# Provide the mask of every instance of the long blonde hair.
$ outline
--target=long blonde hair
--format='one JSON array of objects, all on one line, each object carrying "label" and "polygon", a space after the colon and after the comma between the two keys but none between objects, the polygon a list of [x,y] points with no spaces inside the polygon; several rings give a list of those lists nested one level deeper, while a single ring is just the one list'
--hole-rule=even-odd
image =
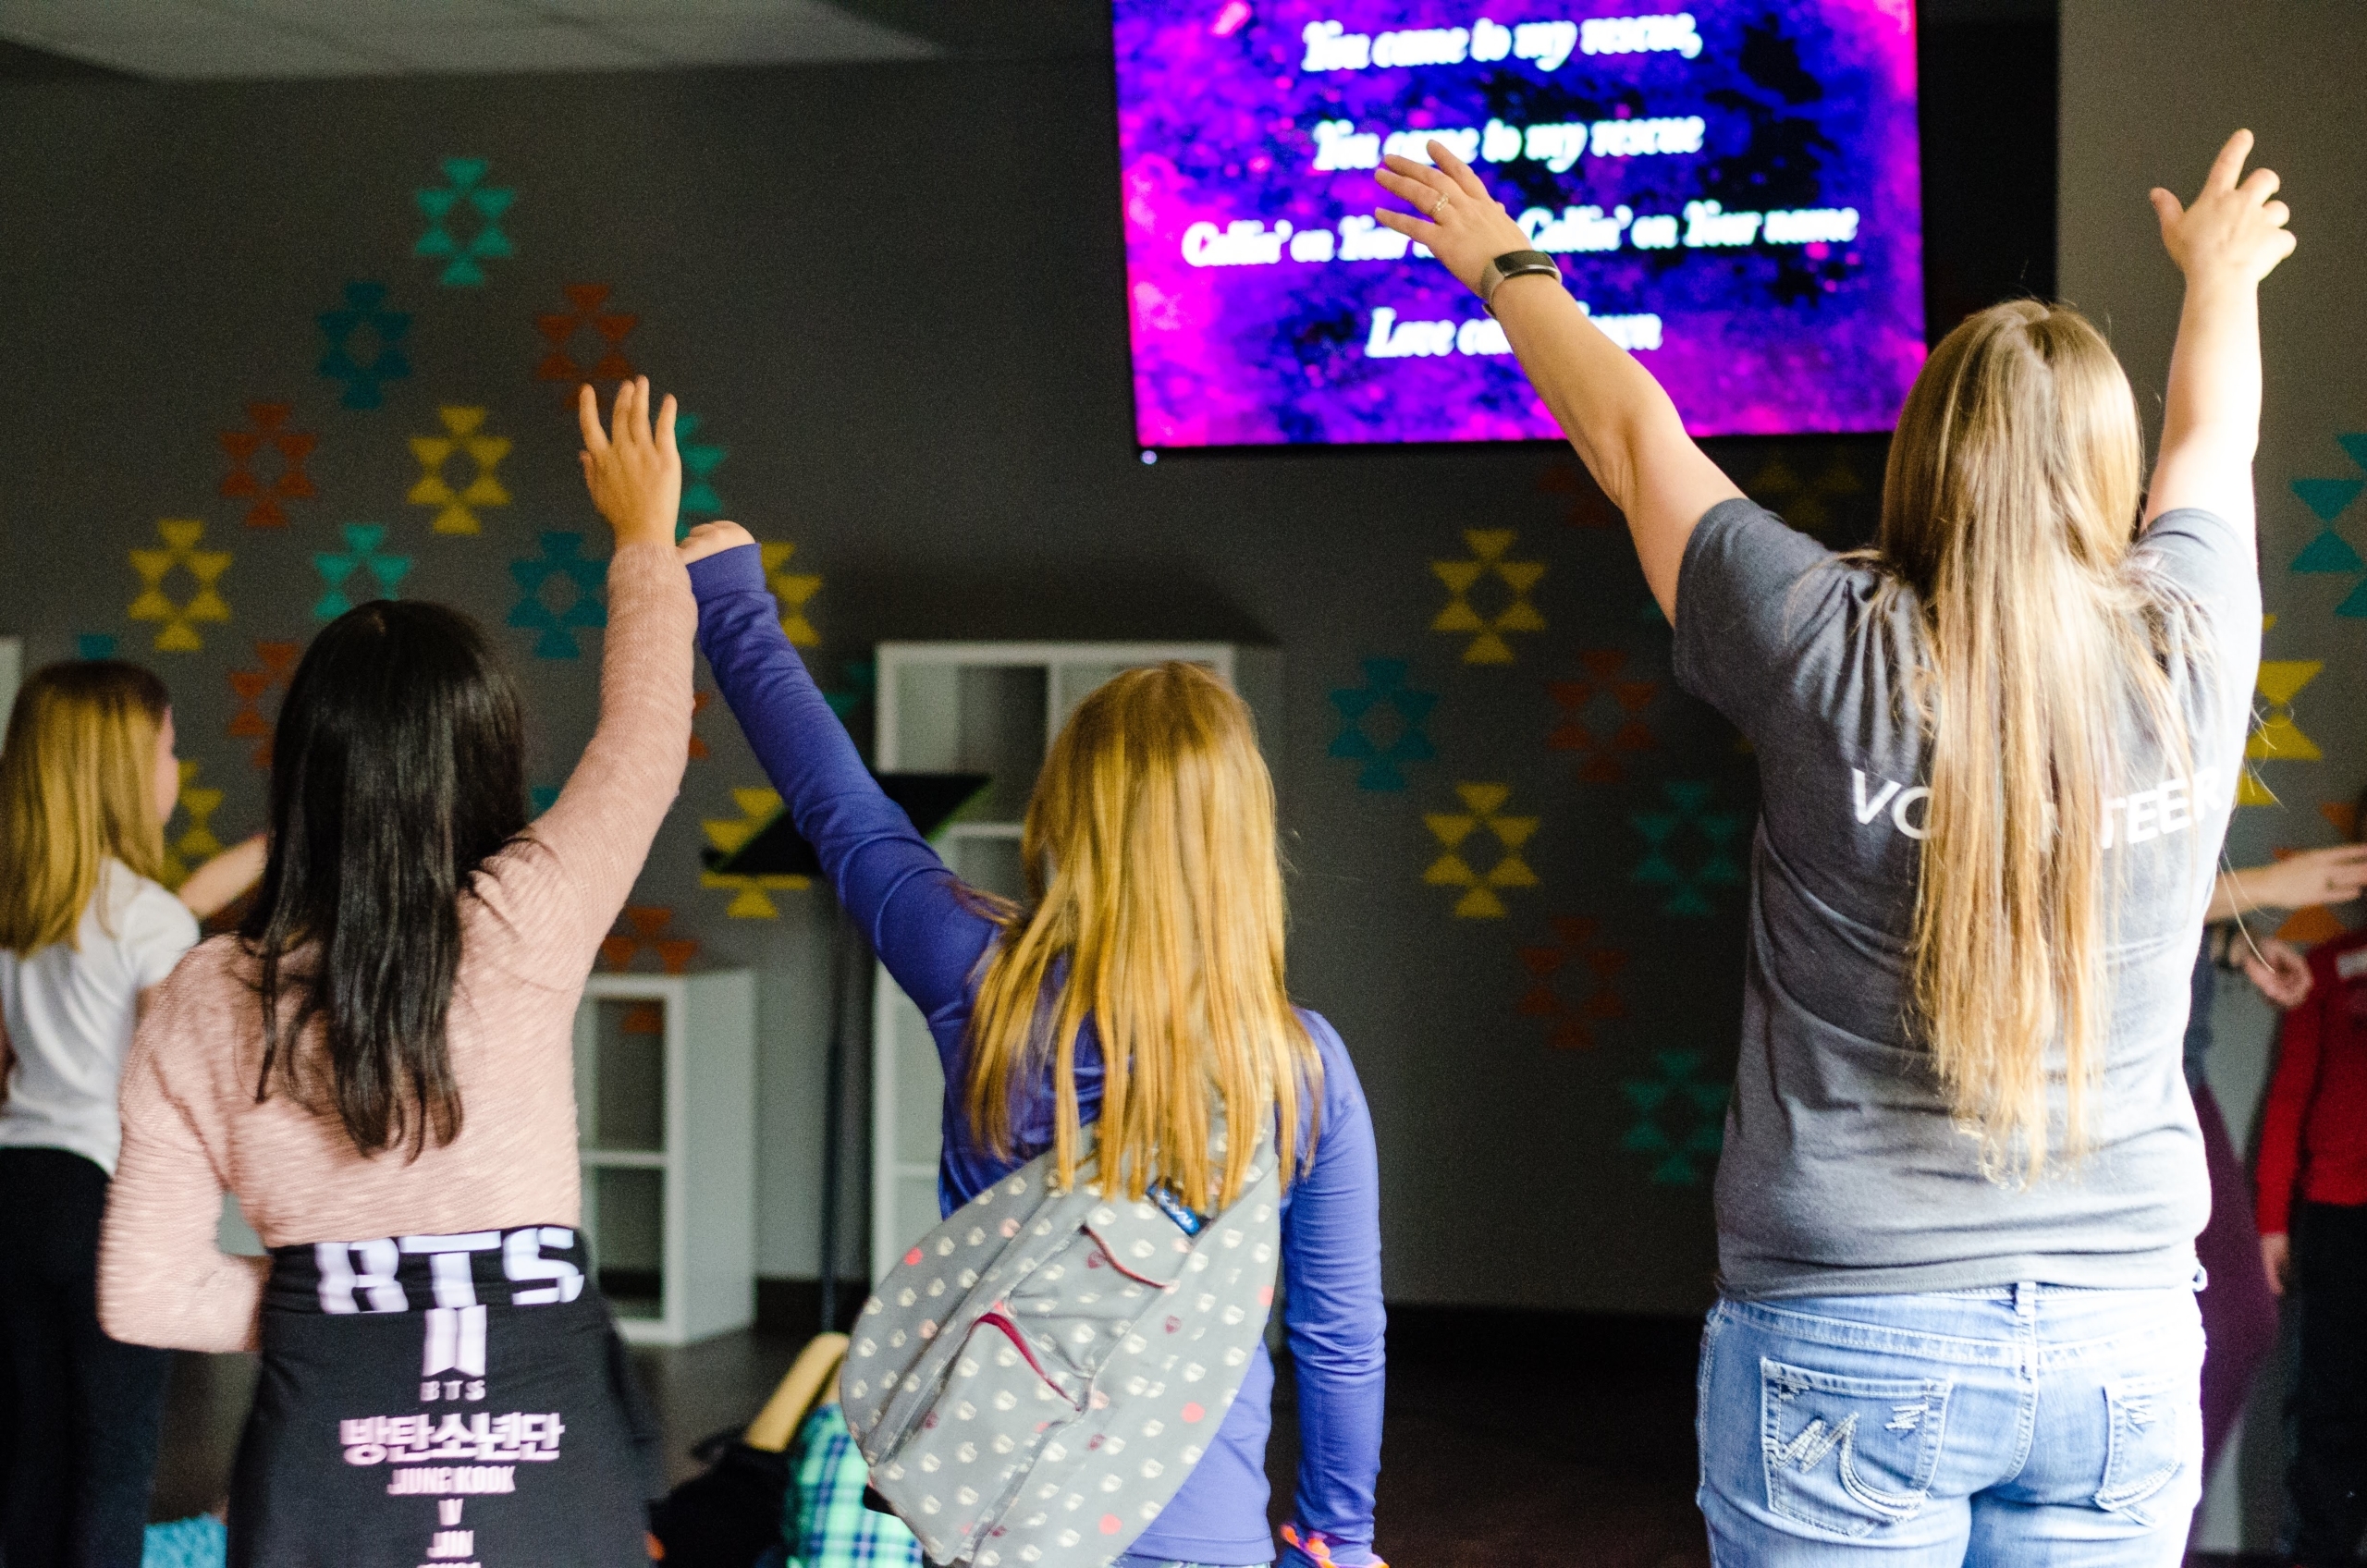
[{"label": "long blonde hair", "polygon": [[2054,1136],[2049,1105],[2049,1053],[2059,1042],[2067,1094],[2062,1140],[2075,1158],[2085,1146],[2088,1095],[2103,1070],[2113,1005],[2107,967],[2113,894],[2103,852],[2111,841],[2107,798],[2133,787],[2116,740],[2133,727],[2158,743],[2165,770],[2186,772],[2191,753],[2169,689],[2163,652],[2182,606],[2129,568],[2140,496],[2142,444],[2128,381],[2102,335],[2076,311],[2021,300],[1968,317],[1934,349],[1909,394],[1889,452],[1877,556],[1894,582],[1918,595],[1923,637],[1917,699],[1930,735],[1930,800],[1913,934],[1912,1007],[1957,1122],[1979,1134],[1986,1172],[2028,1182],[2045,1170]]},{"label": "long blonde hair", "polygon": [[[1055,740],[1029,803],[1021,843],[1028,893],[1024,906],[997,905],[1003,934],[987,964],[973,1018],[966,1107],[973,1124],[998,1153],[1010,1154],[1015,1097],[1049,1058],[1056,1095],[1055,1149],[1061,1183],[1075,1182],[1081,1135],[1072,1043],[1089,1018],[1104,1061],[1095,1187],[1138,1198],[1155,1182],[1202,1211],[1228,1204],[1242,1191],[1262,1121],[1275,1120],[1283,1170],[1294,1169],[1302,1098],[1318,1096],[1321,1064],[1284,988],[1284,913],[1272,787],[1245,704],[1202,667],[1174,662],[1120,674],[1086,697]],[[1229,1131],[1220,1174],[1211,1161],[1212,1100]],[[1057,999],[1047,989],[1064,970]]]},{"label": "long blonde hair", "polygon": [[97,889],[104,864],[110,857],[143,877],[157,877],[165,852],[154,797],[158,735],[167,710],[167,692],[157,677],[135,665],[111,660],[54,664],[36,672],[18,692],[0,759],[0,948],[26,956],[58,942],[75,943],[81,915]]}]

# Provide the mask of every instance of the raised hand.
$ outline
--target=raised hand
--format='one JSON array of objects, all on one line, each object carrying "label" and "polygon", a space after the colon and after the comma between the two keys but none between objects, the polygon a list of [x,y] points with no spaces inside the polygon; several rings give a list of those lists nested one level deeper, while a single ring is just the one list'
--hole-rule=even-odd
[{"label": "raised hand", "polygon": [[728,521],[718,521],[698,525],[691,530],[678,548],[678,553],[685,565],[726,550],[755,543],[752,535],[740,524]]},{"label": "raised hand", "polygon": [[1384,190],[1419,210],[1421,218],[1389,209],[1376,210],[1378,222],[1429,248],[1459,280],[1477,293],[1481,275],[1490,260],[1512,251],[1532,249],[1531,241],[1466,163],[1441,142],[1432,139],[1426,149],[1437,164],[1433,168],[1397,154],[1389,154],[1375,178]]},{"label": "raised hand", "polygon": [[580,455],[592,502],[611,526],[617,548],[642,543],[674,545],[681,486],[681,466],[675,435],[677,400],[668,394],[658,410],[654,429],[650,418],[650,386],[646,376],[625,380],[619,387],[609,432],[602,429],[595,392],[587,383],[579,392],[579,417],[584,446]]},{"label": "raised hand", "polygon": [[2166,251],[2191,283],[2216,276],[2256,284],[2295,250],[2296,239],[2285,227],[2291,215],[2286,202],[2274,199],[2280,183],[2275,172],[2263,167],[2238,180],[2255,141],[2250,129],[2239,129],[2231,136],[2213,163],[2201,190],[2191,205],[2182,205],[2173,192],[2157,187],[2150,192]]}]

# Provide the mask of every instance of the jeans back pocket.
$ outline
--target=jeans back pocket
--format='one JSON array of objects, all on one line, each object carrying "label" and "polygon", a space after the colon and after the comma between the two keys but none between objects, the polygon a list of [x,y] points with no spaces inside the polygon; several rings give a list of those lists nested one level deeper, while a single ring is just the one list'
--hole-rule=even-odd
[{"label": "jeans back pocket", "polygon": [[1946,1408],[1954,1382],[1947,1379],[1883,1379],[1846,1377],[1798,1367],[1761,1357],[1762,1445],[1769,1508],[1779,1514],[1836,1535],[1857,1537],[1910,1518],[1923,1507],[1940,1458]]},{"label": "jeans back pocket", "polygon": [[2180,1390],[2191,1390],[2195,1379],[2189,1375],[2149,1375],[2108,1381],[2103,1386],[2109,1417],[2108,1449],[2103,1476],[2094,1500],[2097,1507],[2148,1525],[2156,1522],[2158,1496],[2181,1471],[2191,1447],[2199,1457],[2199,1440],[2191,1445],[2183,1440],[2190,1400],[2181,1403]]}]

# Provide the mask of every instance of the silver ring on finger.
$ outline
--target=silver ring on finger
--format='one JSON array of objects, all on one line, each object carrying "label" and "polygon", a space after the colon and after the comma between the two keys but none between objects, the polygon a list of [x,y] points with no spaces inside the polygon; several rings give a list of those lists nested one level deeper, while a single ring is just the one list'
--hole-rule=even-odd
[{"label": "silver ring on finger", "polygon": [[1435,221],[1450,203],[1452,198],[1450,192],[1441,191],[1436,203],[1430,211],[1430,218]]}]

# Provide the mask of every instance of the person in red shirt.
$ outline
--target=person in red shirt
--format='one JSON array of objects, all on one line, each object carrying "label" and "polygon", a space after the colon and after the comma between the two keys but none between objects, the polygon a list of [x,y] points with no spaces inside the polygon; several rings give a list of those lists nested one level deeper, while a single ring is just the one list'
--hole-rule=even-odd
[{"label": "person in red shirt", "polygon": [[2276,1068],[2267,1095],[2257,1169],[2257,1224],[2272,1289],[2296,1298],[2300,1308],[2300,1360],[2294,1395],[2296,1449],[2287,1478],[2297,1521],[2292,1561],[2302,1568],[2350,1563],[2367,1523],[2367,928],[2323,942],[2310,956],[2312,985],[2307,998],[2286,1014]]}]

